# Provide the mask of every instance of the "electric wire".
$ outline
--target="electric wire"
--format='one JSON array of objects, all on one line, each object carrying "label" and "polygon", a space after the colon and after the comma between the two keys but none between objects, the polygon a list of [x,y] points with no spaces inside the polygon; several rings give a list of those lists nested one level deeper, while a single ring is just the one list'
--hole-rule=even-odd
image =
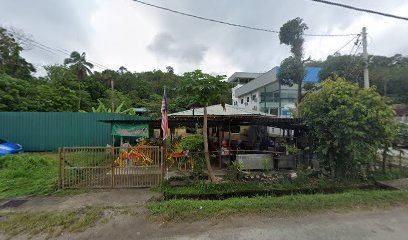
[{"label": "electric wire", "polygon": [[349,5],[339,3],[323,0],[308,0],[311,1],[326,4],[336,6],[354,10],[357,11],[369,13],[379,15],[386,17],[394,18],[396,19],[408,21],[408,17],[398,16],[396,15],[383,12],[376,11],[369,9],[362,8],[356,7]]},{"label": "electric wire", "polygon": [[354,40],[359,38],[360,35],[358,35],[354,37],[339,49],[332,54],[332,55],[336,55],[334,54],[338,53],[347,46]]},{"label": "electric wire", "polygon": [[[61,48],[56,48],[50,47],[44,44],[29,38],[22,36],[13,36],[25,43],[42,50],[50,53],[55,54],[58,52],[68,56],[70,56],[70,52],[68,50]],[[97,67],[105,70],[109,68],[90,59],[88,59],[88,62],[92,63],[93,65]]]},{"label": "electric wire", "polygon": [[[248,26],[224,21],[200,16],[188,13],[183,12],[165,7],[164,7],[149,3],[139,0],[131,0],[133,1],[144,5],[163,10],[177,14],[202,20],[207,21],[213,22],[226,25],[252,30],[265,32],[279,34],[279,30],[274,30],[257,27]],[[305,33],[304,36],[319,37],[338,37],[353,36],[358,35],[357,33],[343,34],[311,34]]]}]

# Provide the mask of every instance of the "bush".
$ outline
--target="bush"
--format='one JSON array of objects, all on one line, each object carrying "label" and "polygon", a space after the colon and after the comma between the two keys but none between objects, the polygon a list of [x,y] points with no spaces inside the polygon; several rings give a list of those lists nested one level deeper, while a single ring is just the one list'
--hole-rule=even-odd
[{"label": "bush", "polygon": [[315,150],[324,161],[323,165],[327,169],[334,175],[339,177],[364,175],[364,169],[362,168],[375,159],[378,149],[385,145],[389,145],[395,134],[395,125],[393,122],[393,117],[394,113],[391,107],[386,102],[375,90],[375,88],[365,89],[360,88],[357,84],[352,84],[338,77],[335,81],[329,79],[322,82],[320,90],[306,94],[299,106],[297,116],[303,118],[305,123],[311,131]]},{"label": "bush", "polygon": [[195,135],[190,135],[180,140],[179,147],[180,147],[184,150],[189,150],[191,158],[194,160],[194,166],[192,176],[194,177],[198,177],[204,174],[205,162],[204,153],[203,155],[204,144],[203,135],[197,134],[193,134]]},{"label": "bush", "polygon": [[187,149],[191,152],[198,152],[203,151],[204,147],[204,144],[203,135],[197,134],[193,134],[195,135],[190,135],[180,140],[179,146],[184,150],[188,150]]},{"label": "bush", "polygon": [[403,123],[399,123],[398,126],[397,130],[397,134],[394,140],[395,144],[395,145],[404,146],[408,146],[408,124]]}]

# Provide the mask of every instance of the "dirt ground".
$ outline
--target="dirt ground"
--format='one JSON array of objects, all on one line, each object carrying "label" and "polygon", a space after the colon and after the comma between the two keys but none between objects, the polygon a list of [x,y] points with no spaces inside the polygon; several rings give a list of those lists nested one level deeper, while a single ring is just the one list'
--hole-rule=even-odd
[{"label": "dirt ground", "polygon": [[[408,208],[379,209],[368,211],[357,211],[344,213],[332,212],[285,218],[272,218],[256,216],[237,216],[224,219],[215,219],[192,222],[166,223],[149,220],[143,204],[151,198],[159,197],[157,193],[153,193],[147,189],[96,191],[72,196],[33,198],[16,209],[4,209],[0,211],[56,211],[69,210],[86,206],[128,207],[133,210],[133,214],[114,215],[108,222],[101,223],[80,233],[65,233],[57,237],[57,239],[113,239],[117,240],[122,239],[307,239],[407,239],[408,233]],[[28,236],[20,235],[12,239],[27,239]],[[32,237],[32,239],[44,239],[45,235]],[[0,235],[0,239],[6,239],[5,235]]]}]

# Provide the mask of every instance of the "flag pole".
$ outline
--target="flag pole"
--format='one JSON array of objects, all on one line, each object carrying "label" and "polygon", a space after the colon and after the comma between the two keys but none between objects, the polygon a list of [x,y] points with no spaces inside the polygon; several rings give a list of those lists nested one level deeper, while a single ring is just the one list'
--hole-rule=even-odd
[{"label": "flag pole", "polygon": [[[164,84],[164,90],[162,104],[162,110],[161,108],[162,114],[162,127],[163,153],[162,172],[162,177],[163,175],[165,179],[168,179],[168,175],[167,156],[167,146],[166,141],[168,133],[168,109],[166,91],[166,87]],[[164,123],[165,121],[165,124],[163,124]]]}]

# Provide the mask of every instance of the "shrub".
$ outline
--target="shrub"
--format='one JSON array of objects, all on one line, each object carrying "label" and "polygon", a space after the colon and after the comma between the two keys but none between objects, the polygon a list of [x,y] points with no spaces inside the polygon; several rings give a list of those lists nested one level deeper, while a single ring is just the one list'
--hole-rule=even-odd
[{"label": "shrub", "polygon": [[190,135],[180,140],[179,146],[184,150],[188,150],[187,149],[191,152],[198,152],[203,151],[204,145],[203,136],[199,134],[193,134],[195,135]]},{"label": "shrub", "polygon": [[374,160],[378,149],[382,146],[388,146],[395,135],[395,125],[393,122],[393,117],[394,113],[391,107],[386,102],[375,90],[375,88],[365,89],[359,88],[358,84],[352,84],[338,77],[335,81],[329,79],[322,82],[320,90],[307,94],[299,106],[297,116],[303,118],[311,132],[315,146],[315,150],[324,161],[323,165],[333,174],[339,177],[350,176],[361,176],[363,172],[361,167]]}]

